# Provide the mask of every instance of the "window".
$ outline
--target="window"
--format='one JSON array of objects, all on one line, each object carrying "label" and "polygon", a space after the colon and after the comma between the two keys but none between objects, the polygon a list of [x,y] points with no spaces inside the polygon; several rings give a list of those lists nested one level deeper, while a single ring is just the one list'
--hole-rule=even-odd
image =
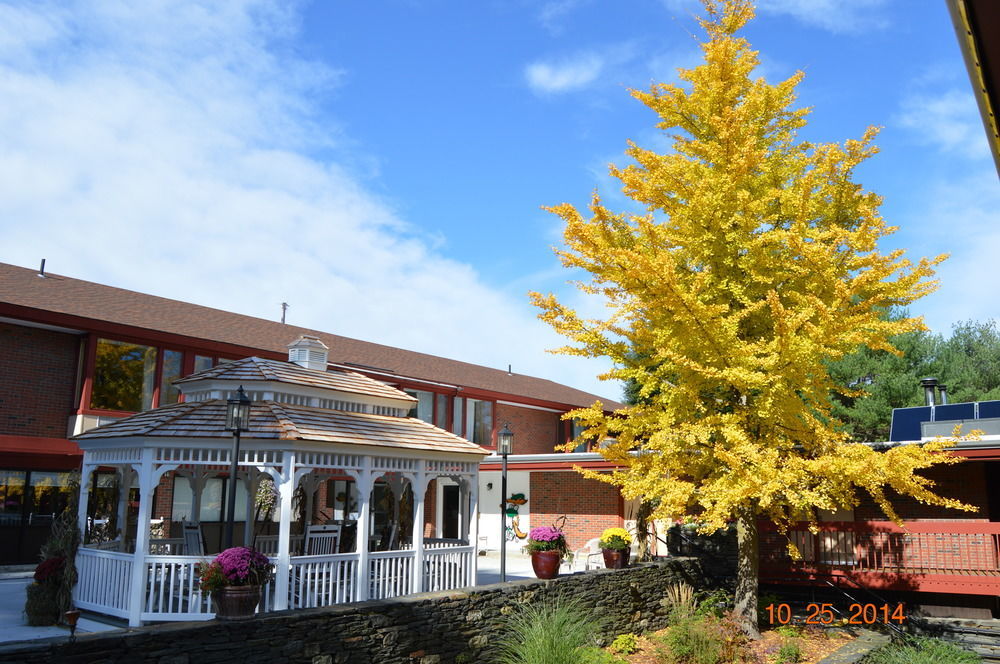
[{"label": "window", "polygon": [[[571,440],[576,440],[583,432],[585,428],[578,420],[573,419],[570,424],[570,430]],[[588,452],[590,445],[589,441],[585,441],[576,446],[573,450],[573,452]]]},{"label": "window", "polygon": [[90,407],[97,409],[137,412],[151,408],[155,382],[156,364],[156,348],[114,340],[98,339],[97,345],[95,369]]},{"label": "window", "polygon": [[436,394],[435,397],[436,401],[435,406],[435,411],[434,424],[439,428],[447,430],[448,426],[447,413],[448,397],[443,394]]},{"label": "window", "polygon": [[332,510],[331,520],[357,520],[359,513],[357,489],[354,480],[331,479],[327,481],[326,507]]},{"label": "window", "polygon": [[173,385],[173,381],[181,376],[183,365],[183,353],[179,351],[169,350],[163,350],[163,358],[162,375],[160,384],[159,405],[173,404],[178,401],[179,390]]},{"label": "window", "polygon": [[0,525],[17,525],[21,523],[25,497],[26,471],[12,470],[0,470],[0,509]]},{"label": "window", "polygon": [[73,474],[66,472],[44,471],[32,471],[30,479],[33,501],[33,508],[30,520],[35,523],[40,519],[53,519],[67,507],[73,494],[72,485]]},{"label": "window", "polygon": [[213,365],[213,358],[199,355],[195,355],[194,364],[194,372],[198,372],[207,369],[211,368]]},{"label": "window", "polygon": [[465,437],[472,442],[481,445],[492,445],[493,418],[493,402],[473,399],[466,399],[465,412]]},{"label": "window", "polygon": [[433,423],[434,394],[431,392],[406,389],[406,393],[418,399],[418,403],[414,405],[408,413],[408,417],[413,417],[429,423]]},{"label": "window", "polygon": [[[204,522],[223,521],[225,510],[224,496],[227,482],[226,478],[208,478],[204,481],[199,514],[196,519],[192,517],[194,498],[190,482],[187,477],[175,476],[174,481],[173,498],[171,516],[171,521],[178,521],[182,520]],[[246,521],[247,492],[243,482],[236,482],[236,502],[234,512],[234,522]]]}]

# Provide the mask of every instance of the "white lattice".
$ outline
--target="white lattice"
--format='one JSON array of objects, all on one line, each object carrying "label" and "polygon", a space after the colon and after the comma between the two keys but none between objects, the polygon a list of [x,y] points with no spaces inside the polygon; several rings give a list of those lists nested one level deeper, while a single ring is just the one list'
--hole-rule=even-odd
[{"label": "white lattice", "polygon": [[386,457],[372,457],[372,469],[383,471],[414,471],[417,469],[418,461],[414,459],[409,459]]},{"label": "white lattice", "polygon": [[107,449],[90,451],[86,453],[88,463],[112,464],[127,463],[133,463],[141,460],[141,448],[124,448],[122,449]]},{"label": "white lattice", "polygon": [[362,461],[360,456],[353,455],[313,452],[301,452],[296,455],[296,465],[302,467],[322,468],[331,469],[350,469],[354,470],[362,468]]},{"label": "white lattice", "polygon": [[429,460],[426,463],[426,471],[430,473],[443,474],[474,474],[478,468],[478,464],[466,462]]}]

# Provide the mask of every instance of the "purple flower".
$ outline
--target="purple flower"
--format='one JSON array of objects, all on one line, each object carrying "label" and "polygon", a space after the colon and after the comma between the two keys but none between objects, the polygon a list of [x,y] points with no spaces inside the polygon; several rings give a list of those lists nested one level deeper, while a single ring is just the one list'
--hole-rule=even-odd
[{"label": "purple flower", "polygon": [[202,584],[203,588],[213,589],[217,586],[226,585],[258,585],[266,582],[270,579],[272,571],[272,564],[265,555],[253,549],[245,547],[232,547],[221,552],[202,574]]},{"label": "purple flower", "polygon": [[558,529],[552,526],[540,526],[530,530],[529,537],[530,539],[541,542],[554,542],[558,541],[564,537],[563,533]]}]

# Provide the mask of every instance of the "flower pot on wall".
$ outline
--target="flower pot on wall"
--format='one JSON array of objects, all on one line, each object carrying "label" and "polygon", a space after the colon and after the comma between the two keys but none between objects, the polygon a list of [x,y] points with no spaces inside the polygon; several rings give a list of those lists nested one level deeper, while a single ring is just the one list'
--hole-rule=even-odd
[{"label": "flower pot on wall", "polygon": [[628,566],[630,551],[629,549],[608,549],[602,549],[605,567],[609,569],[621,569]]},{"label": "flower pot on wall", "polygon": [[555,578],[558,574],[562,558],[562,552],[557,550],[550,551],[536,551],[531,553],[531,560],[533,569],[537,577],[541,579],[550,579]]},{"label": "flower pot on wall", "polygon": [[240,620],[245,620],[253,617],[261,596],[261,587],[253,585],[245,586],[226,586],[212,592],[212,597],[216,610],[216,618],[229,621]]}]

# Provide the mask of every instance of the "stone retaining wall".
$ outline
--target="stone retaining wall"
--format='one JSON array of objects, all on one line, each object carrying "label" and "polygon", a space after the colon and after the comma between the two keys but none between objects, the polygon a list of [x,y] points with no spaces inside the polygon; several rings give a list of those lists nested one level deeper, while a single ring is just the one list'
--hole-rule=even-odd
[{"label": "stone retaining wall", "polygon": [[666,627],[666,610],[661,602],[667,585],[683,580],[700,589],[708,582],[698,559],[676,558],[622,570],[601,570],[561,577],[549,581],[531,580],[318,609],[276,612],[242,622],[173,623],[106,633],[81,635],[73,645],[63,638],[0,646],[0,662],[82,664],[127,663],[132,664],[211,664],[215,662],[337,664],[444,664],[459,661],[485,663],[493,661],[491,643],[504,631],[506,616],[522,605],[557,599],[572,599],[591,609],[605,621],[599,635],[607,640],[621,633]]},{"label": "stone retaining wall", "polygon": [[911,623],[915,633],[938,637],[952,641],[959,645],[976,653],[985,660],[993,662],[1000,661],[1000,620],[995,619],[922,618]]}]

